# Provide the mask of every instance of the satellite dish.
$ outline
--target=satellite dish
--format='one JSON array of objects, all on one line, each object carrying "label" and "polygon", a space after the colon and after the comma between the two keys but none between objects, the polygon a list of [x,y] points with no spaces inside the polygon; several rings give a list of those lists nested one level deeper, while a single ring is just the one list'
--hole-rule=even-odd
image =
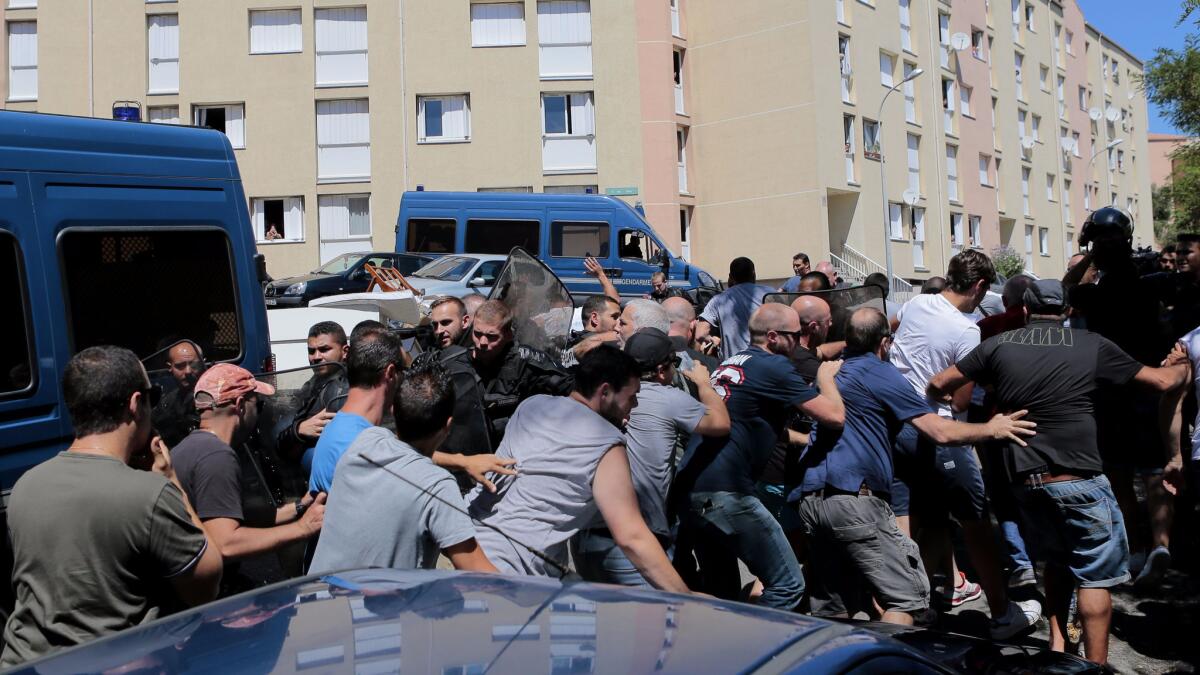
[{"label": "satellite dish", "polygon": [[1098,108],[1091,108],[1089,111],[1089,118],[1093,121],[1099,121],[1103,115],[1103,112]]},{"label": "satellite dish", "polygon": [[903,192],[902,198],[905,204],[910,206],[914,206],[920,201],[920,193],[914,190],[908,189]]},{"label": "satellite dish", "polygon": [[959,32],[952,35],[950,43],[951,47],[956,51],[962,51],[968,48],[971,43],[970,37],[967,34]]},{"label": "satellite dish", "polygon": [[1031,150],[1035,147],[1036,143],[1035,139],[1031,137],[1022,137],[1020,142],[1021,146],[1024,150]]},{"label": "satellite dish", "polygon": [[1120,110],[1114,107],[1109,107],[1106,112],[1105,116],[1108,122],[1115,122],[1121,119],[1121,115]]}]

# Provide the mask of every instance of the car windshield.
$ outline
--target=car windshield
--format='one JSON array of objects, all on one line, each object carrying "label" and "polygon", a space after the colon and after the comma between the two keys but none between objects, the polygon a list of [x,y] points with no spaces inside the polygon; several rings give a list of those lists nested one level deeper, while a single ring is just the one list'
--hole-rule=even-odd
[{"label": "car windshield", "polygon": [[412,276],[420,278],[447,281],[461,281],[478,261],[472,258],[453,256],[448,256],[434,261],[416,271]]},{"label": "car windshield", "polygon": [[335,275],[344,272],[354,266],[366,253],[359,253],[343,254],[329,261],[313,272],[313,273]]}]

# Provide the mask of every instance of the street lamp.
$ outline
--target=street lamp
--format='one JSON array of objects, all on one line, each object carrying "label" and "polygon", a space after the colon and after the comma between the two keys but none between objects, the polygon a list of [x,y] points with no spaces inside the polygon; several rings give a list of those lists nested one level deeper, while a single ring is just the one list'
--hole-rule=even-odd
[{"label": "street lamp", "polygon": [[881,193],[883,208],[883,222],[885,261],[889,292],[894,288],[893,260],[891,244],[890,227],[890,211],[886,187],[886,173],[885,169],[886,155],[883,151],[883,109],[889,95],[924,73],[924,69],[916,68],[899,82],[890,87],[882,99],[877,116],[879,128],[877,141],[880,147]]}]

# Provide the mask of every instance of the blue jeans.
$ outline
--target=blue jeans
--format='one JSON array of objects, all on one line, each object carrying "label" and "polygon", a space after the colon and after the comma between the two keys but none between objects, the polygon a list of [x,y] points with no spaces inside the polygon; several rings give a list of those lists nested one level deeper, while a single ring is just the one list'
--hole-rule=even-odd
[{"label": "blue jeans", "polygon": [[585,529],[580,531],[571,541],[572,556],[577,571],[586,581],[644,588],[652,588],[610,535],[602,531]]},{"label": "blue jeans", "polygon": [[738,559],[743,561],[751,573],[763,583],[764,591],[759,601],[762,605],[791,611],[801,602],[805,587],[801,567],[778,521],[756,497],[730,492],[696,492],[691,495],[687,524],[692,533],[696,554],[700,564],[704,590],[723,599],[738,600],[741,588]]},{"label": "blue jeans", "polygon": [[985,450],[979,453],[984,463],[983,472],[989,503],[999,524],[1004,544],[1004,554],[1007,559],[1007,565],[1010,570],[1032,569],[1033,565],[1028,555],[1019,525],[1020,515],[999,452]]},{"label": "blue jeans", "polygon": [[1014,493],[1029,526],[1025,532],[1026,540],[1037,559],[1066,566],[1082,588],[1107,588],[1119,585],[1129,579],[1129,551],[1123,519],[1107,477],[1102,474],[1091,478],[1058,482],[1034,486],[1014,484]]}]

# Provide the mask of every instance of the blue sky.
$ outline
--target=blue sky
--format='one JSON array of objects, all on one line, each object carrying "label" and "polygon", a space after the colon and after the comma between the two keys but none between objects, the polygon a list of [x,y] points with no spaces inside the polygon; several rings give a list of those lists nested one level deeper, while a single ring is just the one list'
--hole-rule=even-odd
[{"label": "blue sky", "polygon": [[[1188,33],[1192,31],[1200,31],[1192,22],[1200,13],[1193,15],[1193,20],[1177,28],[1175,24],[1180,12],[1181,2],[1177,0],[1077,0],[1087,21],[1144,62],[1149,60],[1160,47],[1181,48]],[[1172,133],[1177,132],[1167,120],[1160,118],[1157,109],[1150,105],[1150,132]]]}]

